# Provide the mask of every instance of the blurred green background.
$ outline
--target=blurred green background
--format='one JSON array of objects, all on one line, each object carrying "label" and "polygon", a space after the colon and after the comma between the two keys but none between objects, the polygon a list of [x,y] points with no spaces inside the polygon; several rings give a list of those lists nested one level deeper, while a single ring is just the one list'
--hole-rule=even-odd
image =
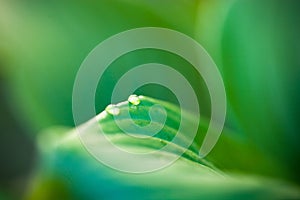
[{"label": "blurred green background", "polygon": [[[223,136],[209,157],[216,166],[225,171],[253,174],[280,179],[296,184],[300,184],[300,150],[299,146],[300,94],[300,2],[296,0],[261,0],[167,0],[163,1],[137,0],[66,1],[18,0],[0,0],[0,97],[1,120],[0,151],[1,155],[0,176],[0,196],[18,198],[26,191],[31,175],[34,174],[39,153],[36,143],[36,137],[41,131],[54,126],[74,127],[72,115],[72,88],[77,71],[87,54],[98,44],[110,36],[129,29],[140,27],[164,27],[179,31],[197,40],[210,54],[219,68],[226,87],[228,106],[226,128],[231,130],[233,138],[244,144],[239,148],[230,147],[230,143],[222,142]],[[120,76],[134,66],[144,63],[153,62],[163,63],[173,67],[186,76],[198,93],[202,116],[210,117],[210,102],[207,89],[200,75],[196,75],[191,65],[177,56],[167,52],[147,49],[136,51],[123,56],[113,63],[99,83],[96,99],[96,110],[100,113],[110,102],[110,95],[114,85]],[[137,93],[154,97],[176,103],[176,97],[166,88],[155,85],[148,85],[139,89]]]}]

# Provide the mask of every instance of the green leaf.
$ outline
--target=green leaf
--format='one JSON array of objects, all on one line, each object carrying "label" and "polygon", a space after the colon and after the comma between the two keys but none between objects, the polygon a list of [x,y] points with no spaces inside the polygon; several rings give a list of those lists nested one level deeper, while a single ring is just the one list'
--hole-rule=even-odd
[{"label": "green leaf", "polygon": [[[53,198],[78,199],[120,198],[137,199],[155,199],[159,198],[170,199],[179,199],[186,198],[190,199],[201,198],[210,198],[214,199],[227,198],[299,198],[300,193],[298,189],[288,184],[279,181],[269,180],[253,176],[228,173],[221,172],[214,167],[206,160],[199,158],[197,152],[198,142],[194,141],[190,148],[176,162],[169,166],[156,172],[140,174],[136,174],[120,172],[106,166],[90,155],[83,146],[76,130],[59,129],[48,130],[48,133],[41,134],[39,141],[42,152],[41,165],[32,185],[32,189],[28,192],[28,199],[49,199]],[[142,143],[140,139],[134,138],[123,133],[121,129],[117,127],[115,119],[105,111],[98,116],[99,122],[107,136],[117,145],[143,151],[148,150],[160,149],[163,144],[172,144],[174,148],[171,148],[169,152],[164,152],[160,151],[156,154],[156,158],[151,157],[150,159],[169,159],[172,155],[177,154],[179,149],[182,148],[180,143],[172,143],[171,139],[174,135],[174,131],[178,125],[178,116],[186,117],[193,124],[193,115],[184,111],[180,113],[179,108],[166,102],[146,97],[142,97],[138,109],[128,106],[128,102],[124,102],[118,105],[119,113],[124,112],[128,109],[132,111],[131,115],[136,124],[143,125],[151,123],[148,114],[149,109],[155,104],[159,104],[164,107],[168,114],[168,118],[161,132],[155,136],[146,138]],[[129,126],[128,118],[122,117],[118,119],[125,126]],[[89,122],[82,125],[88,131]],[[110,152],[108,148],[103,146],[103,152]],[[101,142],[95,145],[101,146]],[[182,140],[187,139],[183,136]]]}]

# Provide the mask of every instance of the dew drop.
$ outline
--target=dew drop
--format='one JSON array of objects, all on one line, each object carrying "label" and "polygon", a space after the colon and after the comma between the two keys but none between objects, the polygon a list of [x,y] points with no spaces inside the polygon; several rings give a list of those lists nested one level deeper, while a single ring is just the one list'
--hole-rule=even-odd
[{"label": "dew drop", "polygon": [[120,110],[117,105],[109,104],[111,105],[108,105],[105,109],[106,112],[112,115],[118,115],[120,112]]},{"label": "dew drop", "polygon": [[137,95],[133,94],[135,95],[130,95],[128,98],[128,102],[132,104],[133,105],[139,105],[140,103],[140,99]]}]

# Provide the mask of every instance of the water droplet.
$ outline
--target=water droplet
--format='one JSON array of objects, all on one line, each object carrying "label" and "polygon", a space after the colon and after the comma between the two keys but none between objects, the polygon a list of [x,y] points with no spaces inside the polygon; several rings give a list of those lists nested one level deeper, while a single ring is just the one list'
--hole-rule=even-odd
[{"label": "water droplet", "polygon": [[120,110],[117,105],[109,104],[111,105],[108,105],[105,109],[106,112],[112,115],[118,115],[120,112]]},{"label": "water droplet", "polygon": [[130,95],[128,99],[128,102],[134,105],[139,105],[140,103],[140,98],[136,95]]}]

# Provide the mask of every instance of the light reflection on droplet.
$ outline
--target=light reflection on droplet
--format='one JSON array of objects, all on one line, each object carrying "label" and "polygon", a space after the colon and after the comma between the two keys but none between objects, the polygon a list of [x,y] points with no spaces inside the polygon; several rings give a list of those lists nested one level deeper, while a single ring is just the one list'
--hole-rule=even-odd
[{"label": "light reflection on droplet", "polygon": [[140,104],[141,100],[140,99],[137,95],[133,94],[134,95],[130,95],[128,98],[128,102],[132,104],[132,105],[136,105],[135,106]]},{"label": "light reflection on droplet", "polygon": [[105,109],[105,111],[109,114],[114,115],[118,115],[120,112],[120,110],[117,105],[109,104],[111,105],[108,105]]}]

